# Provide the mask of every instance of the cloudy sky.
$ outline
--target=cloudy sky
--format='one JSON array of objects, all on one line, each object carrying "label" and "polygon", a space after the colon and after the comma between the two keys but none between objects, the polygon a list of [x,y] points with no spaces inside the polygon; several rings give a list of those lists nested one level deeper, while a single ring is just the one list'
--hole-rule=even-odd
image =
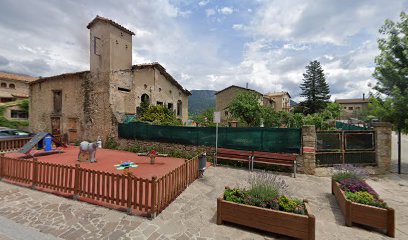
[{"label": "cloudy sky", "polygon": [[55,1],[36,0],[28,1],[0,0],[0,70],[27,74],[35,76],[48,76],[69,72],[89,70],[89,32],[86,26],[96,15],[107,17],[127,27],[136,34],[133,38],[133,64],[158,61],[187,89],[207,89],[220,90],[232,84],[243,86],[248,82],[250,87],[264,93],[272,91],[289,91],[296,101],[300,92],[299,86],[306,65],[313,60],[321,61],[333,98],[361,97],[363,93],[367,93],[375,82],[371,75],[374,67],[374,58],[378,53],[376,40],[379,36],[378,30],[386,18],[398,21],[400,12],[408,9],[408,0],[312,0],[238,0],[233,1],[209,0],[127,0],[103,1],[99,0],[85,1],[77,0]]}]

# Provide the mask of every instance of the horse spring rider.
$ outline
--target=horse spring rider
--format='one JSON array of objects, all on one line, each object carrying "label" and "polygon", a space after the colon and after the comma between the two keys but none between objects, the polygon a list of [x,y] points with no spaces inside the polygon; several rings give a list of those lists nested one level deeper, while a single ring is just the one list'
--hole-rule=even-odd
[{"label": "horse spring rider", "polygon": [[84,141],[80,143],[80,150],[78,156],[78,160],[79,162],[81,153],[84,154],[89,154],[89,159],[91,163],[94,162],[96,162],[96,152],[98,145],[96,142],[92,142],[90,143],[86,141]]}]

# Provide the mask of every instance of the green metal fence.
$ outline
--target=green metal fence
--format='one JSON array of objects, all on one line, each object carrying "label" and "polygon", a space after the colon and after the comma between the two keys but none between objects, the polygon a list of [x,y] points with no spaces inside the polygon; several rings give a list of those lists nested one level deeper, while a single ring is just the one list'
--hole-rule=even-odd
[{"label": "green metal fence", "polygon": [[351,164],[372,165],[376,165],[375,133],[374,131],[366,130],[340,130],[336,131],[316,131],[317,138],[316,141],[316,164],[319,166],[332,166],[338,164]]},{"label": "green metal fence", "polygon": [[367,128],[366,127],[358,126],[354,125],[341,122],[336,121],[336,129],[343,130],[367,130]]},{"label": "green metal fence", "polygon": [[[277,128],[230,128],[220,127],[219,131],[218,146],[225,148],[248,150],[273,152],[294,153],[299,153],[301,146],[301,129]],[[198,145],[215,146],[215,133],[216,131],[214,127],[189,127],[152,125],[138,122],[132,122],[125,124],[119,124],[119,137],[127,139],[134,139],[147,140],[193,145]]]}]

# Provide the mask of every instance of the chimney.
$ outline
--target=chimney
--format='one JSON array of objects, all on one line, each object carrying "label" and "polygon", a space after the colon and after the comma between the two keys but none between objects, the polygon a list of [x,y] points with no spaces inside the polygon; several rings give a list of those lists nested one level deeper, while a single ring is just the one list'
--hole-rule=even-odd
[{"label": "chimney", "polygon": [[363,93],[363,100],[365,100],[365,93]]},{"label": "chimney", "polygon": [[246,84],[246,89],[248,89],[248,81]]}]

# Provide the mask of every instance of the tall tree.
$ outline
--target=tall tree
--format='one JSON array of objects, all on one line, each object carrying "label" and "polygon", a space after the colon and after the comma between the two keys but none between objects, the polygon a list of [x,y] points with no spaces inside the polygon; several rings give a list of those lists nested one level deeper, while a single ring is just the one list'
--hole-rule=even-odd
[{"label": "tall tree", "polygon": [[302,91],[301,96],[307,99],[299,104],[304,114],[310,114],[320,112],[325,108],[326,104],[330,98],[330,92],[328,84],[327,84],[323,70],[319,62],[315,60],[315,61],[310,62],[308,66],[306,66],[306,73],[303,74],[303,82],[300,87]]},{"label": "tall tree", "polygon": [[233,117],[241,120],[245,122],[248,126],[252,127],[259,126],[261,121],[262,109],[260,102],[261,96],[253,92],[249,91],[245,91],[238,94],[231,103],[228,108],[228,110],[232,115]]},{"label": "tall tree", "polygon": [[376,101],[377,108],[387,109],[384,111],[377,111],[381,117],[392,122],[398,131],[398,173],[401,173],[401,132],[408,133],[408,15],[403,12],[400,15],[400,22],[394,22],[388,19],[378,32],[384,36],[378,39],[378,45],[380,53],[375,59],[376,68],[373,75],[378,81],[374,89],[384,94],[388,97],[383,101]]}]

